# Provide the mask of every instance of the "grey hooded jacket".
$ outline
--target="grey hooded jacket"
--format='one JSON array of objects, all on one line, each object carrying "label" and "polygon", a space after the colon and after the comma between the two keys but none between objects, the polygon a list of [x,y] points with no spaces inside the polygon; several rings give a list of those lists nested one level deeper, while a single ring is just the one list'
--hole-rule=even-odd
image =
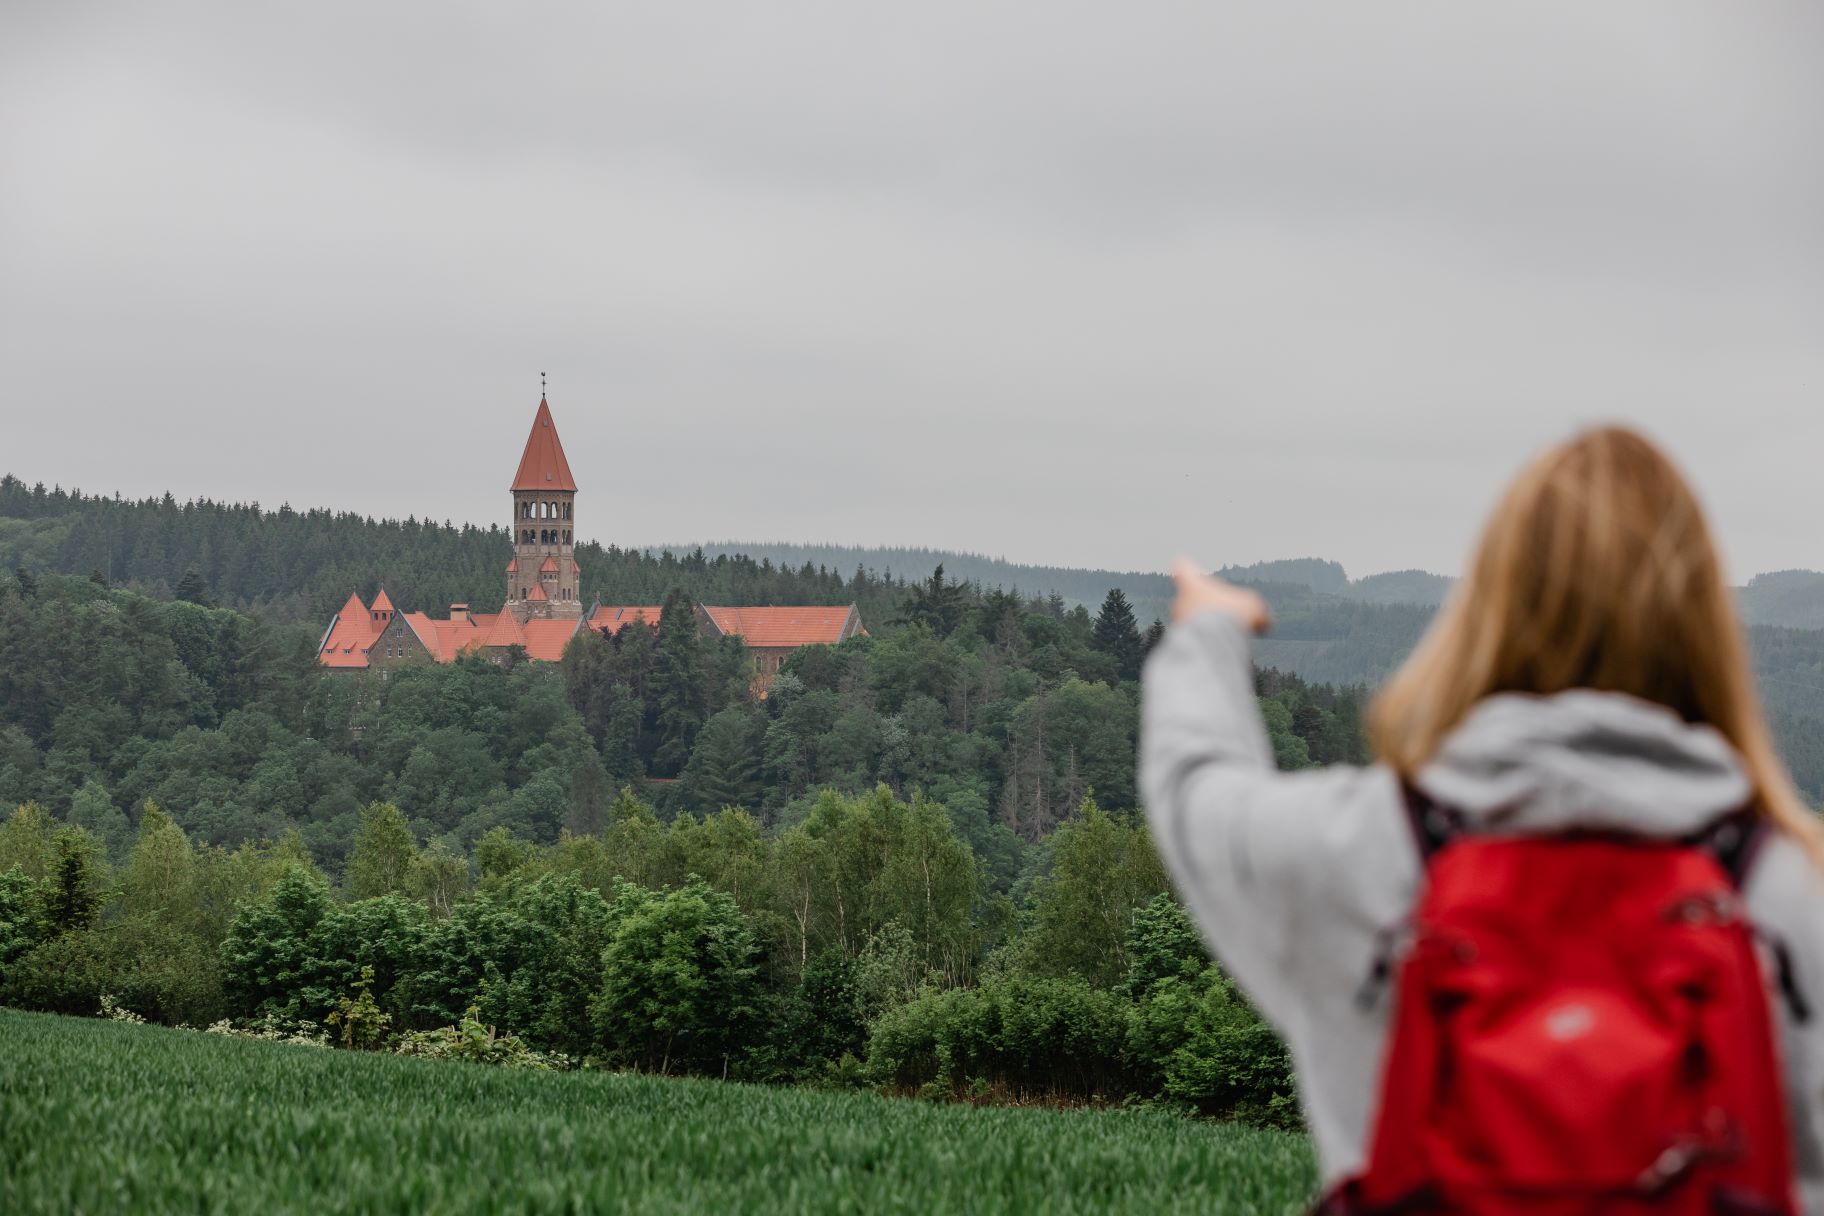
[{"label": "grey hooded jacket", "polygon": [[[1355,998],[1375,961],[1380,931],[1400,924],[1413,905],[1421,871],[1395,776],[1381,766],[1277,773],[1255,697],[1247,636],[1233,618],[1210,612],[1171,627],[1145,666],[1140,781],[1155,838],[1181,895],[1212,947],[1289,1045],[1326,1187],[1359,1169],[1364,1160],[1388,1018],[1387,1000],[1365,1006]],[[1665,837],[1685,835],[1744,802],[1750,786],[1736,754],[1718,734],[1654,705],[1617,694],[1577,691],[1546,697],[1498,695],[1477,707],[1415,780],[1428,795],[1463,812],[1473,829],[1547,833],[1571,827],[1604,828]],[[1745,899],[1758,927],[1786,942],[1798,986],[1820,1013],[1798,1024],[1787,1002],[1777,1000],[1800,1191],[1807,1212],[1824,1213],[1824,877],[1791,839],[1776,836],[1761,850],[1746,883]]]}]

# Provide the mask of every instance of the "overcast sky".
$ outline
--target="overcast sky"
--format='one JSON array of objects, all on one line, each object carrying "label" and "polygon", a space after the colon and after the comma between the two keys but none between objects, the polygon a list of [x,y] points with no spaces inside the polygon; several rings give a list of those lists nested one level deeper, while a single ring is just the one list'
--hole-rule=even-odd
[{"label": "overcast sky", "polygon": [[543,372],[577,479],[581,533],[621,544],[724,538],[936,545],[1047,563],[1159,569],[1180,549],[1216,564],[1309,554],[1338,558],[1355,574],[1412,566],[1455,572],[1497,485],[1530,450],[1587,420],[1633,420],[1666,440],[1700,483],[1724,534],[1733,573],[1824,564],[1824,6],[1805,0],[1356,3],[937,3],[210,4],[6,0],[0,7],[0,470],[65,486],[500,522]]}]

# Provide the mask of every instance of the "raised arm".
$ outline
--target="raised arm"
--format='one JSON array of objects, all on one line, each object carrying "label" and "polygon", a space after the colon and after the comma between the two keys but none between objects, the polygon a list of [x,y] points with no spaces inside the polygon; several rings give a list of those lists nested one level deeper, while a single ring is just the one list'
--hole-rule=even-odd
[{"label": "raised arm", "polygon": [[[1383,771],[1343,767],[1292,774],[1278,773],[1253,688],[1247,613],[1205,602],[1177,619],[1146,664],[1142,694],[1141,787],[1155,841],[1185,902],[1216,952],[1272,1021],[1283,1022],[1309,994],[1302,979],[1340,964],[1359,971],[1359,944],[1381,918],[1397,915],[1398,892],[1416,876],[1417,860],[1406,856],[1392,778]],[[1370,883],[1363,867],[1382,871]]]}]

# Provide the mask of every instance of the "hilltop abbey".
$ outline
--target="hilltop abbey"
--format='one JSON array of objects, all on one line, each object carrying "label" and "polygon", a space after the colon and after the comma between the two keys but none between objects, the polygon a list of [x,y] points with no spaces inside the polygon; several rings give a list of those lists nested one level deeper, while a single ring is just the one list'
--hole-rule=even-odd
[{"label": "hilltop abbey", "polygon": [[[464,654],[480,654],[501,661],[517,649],[533,661],[557,661],[572,638],[587,627],[611,637],[636,620],[656,627],[660,607],[594,604],[586,614],[574,544],[576,486],[546,399],[542,397],[511,487],[513,549],[505,567],[506,595],[499,613],[474,613],[465,602],[452,604],[445,620],[398,610],[382,587],[370,606],[355,592],[331,620],[318,646],[318,661],[328,668],[357,670],[451,661]],[[766,607],[694,606],[698,629],[706,636],[740,636],[755,659],[757,680],[763,689],[789,653],[802,645],[834,644],[865,631],[854,604],[846,607],[802,606]]]}]

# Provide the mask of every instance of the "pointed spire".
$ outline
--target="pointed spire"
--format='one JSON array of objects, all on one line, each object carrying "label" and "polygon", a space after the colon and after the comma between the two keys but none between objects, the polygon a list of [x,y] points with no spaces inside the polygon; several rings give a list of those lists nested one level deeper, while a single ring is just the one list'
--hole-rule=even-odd
[{"label": "pointed spire", "polygon": [[381,588],[371,608],[372,613],[385,613],[390,614],[396,611],[395,607],[383,587]]},{"label": "pointed spire", "polygon": [[555,428],[548,402],[542,396],[512,487],[513,491],[549,490],[575,492],[577,488]]}]

